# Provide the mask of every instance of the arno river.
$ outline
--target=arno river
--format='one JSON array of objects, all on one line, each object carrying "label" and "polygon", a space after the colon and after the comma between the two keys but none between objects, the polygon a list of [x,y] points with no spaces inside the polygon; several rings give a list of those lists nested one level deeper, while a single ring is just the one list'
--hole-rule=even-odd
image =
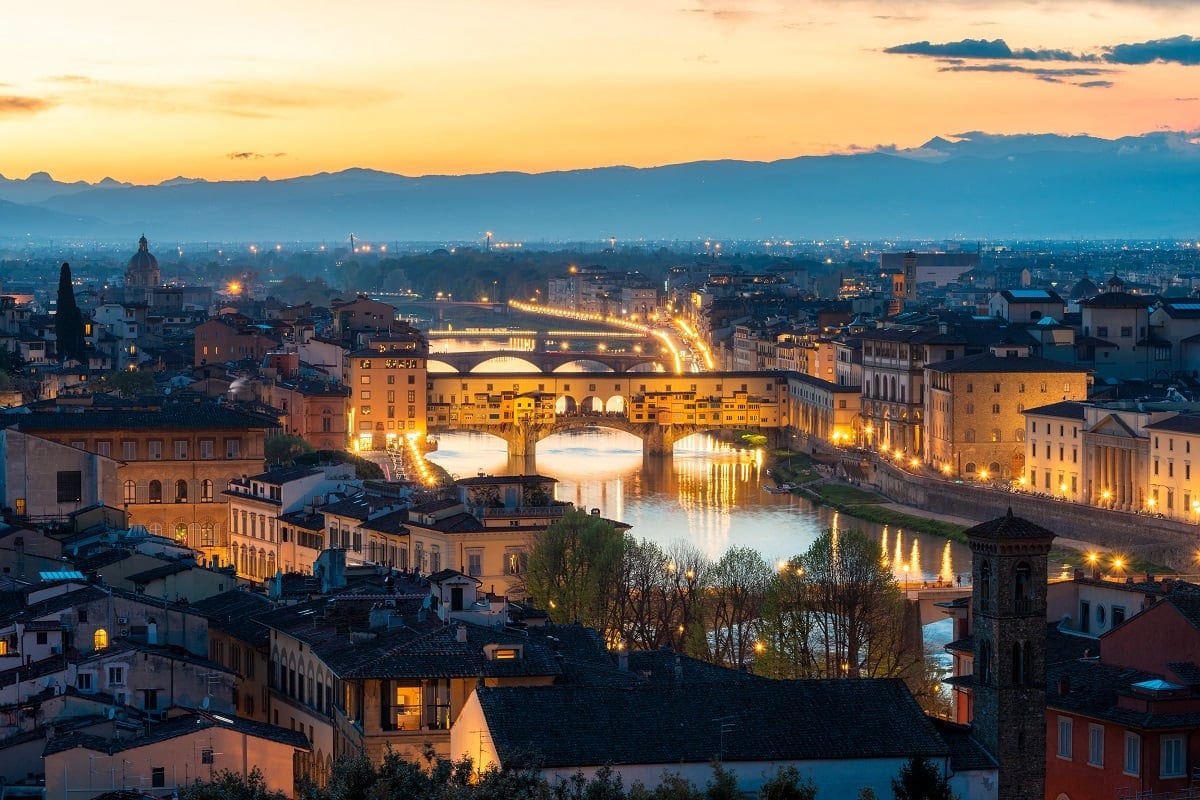
[{"label": "arno river", "polygon": [[[665,548],[683,539],[716,560],[732,545],[753,548],[772,564],[803,552],[822,531],[832,526],[865,530],[884,545],[898,580],[932,580],[969,571],[969,552],[965,546],[845,517],[793,494],[769,494],[761,485],[772,485],[761,452],[732,449],[707,435],[696,435],[678,443],[673,459],[643,459],[640,439],[622,432],[598,428],[550,437],[538,445],[536,472],[556,479],[555,496],[586,510],[599,509],[601,516],[630,524],[635,538],[652,540]],[[476,433],[438,433],[439,448],[428,457],[452,474],[463,478],[483,472],[496,475],[520,473],[525,465],[508,462],[503,439]]]}]

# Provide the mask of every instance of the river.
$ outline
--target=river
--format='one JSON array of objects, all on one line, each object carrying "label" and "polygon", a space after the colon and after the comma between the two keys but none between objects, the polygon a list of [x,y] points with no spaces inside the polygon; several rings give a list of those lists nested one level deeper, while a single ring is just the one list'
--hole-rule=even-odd
[{"label": "river", "polygon": [[[733,545],[753,548],[772,564],[801,553],[828,527],[863,530],[883,544],[898,580],[924,581],[969,572],[970,558],[967,547],[936,537],[910,533],[851,518],[792,494],[770,494],[761,485],[770,483],[762,451],[737,450],[707,434],[695,435],[677,443],[673,459],[643,458],[641,440],[630,434],[599,427],[552,436],[538,444],[536,471],[556,479],[555,497],[632,526],[631,534],[666,547],[681,540],[701,549],[714,561]],[[438,434],[439,447],[428,458],[452,474],[464,478],[481,472],[499,475],[522,471],[519,463],[509,464],[503,440],[485,434],[459,432]]]}]

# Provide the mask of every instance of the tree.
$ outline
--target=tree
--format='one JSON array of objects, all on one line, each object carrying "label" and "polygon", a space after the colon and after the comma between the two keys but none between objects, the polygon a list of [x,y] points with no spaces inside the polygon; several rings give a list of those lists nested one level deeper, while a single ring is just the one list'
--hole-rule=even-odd
[{"label": "tree", "polygon": [[268,436],[264,442],[264,451],[265,461],[269,464],[285,464],[293,462],[299,456],[312,452],[314,448],[303,437],[288,435]]},{"label": "tree", "polygon": [[572,508],[539,535],[529,555],[526,573],[526,588],[537,604],[548,611],[552,619],[558,622],[578,621],[585,626],[594,627],[606,635],[616,627],[611,614],[625,541],[625,536],[606,520]]},{"label": "tree", "polygon": [[892,787],[895,800],[955,800],[947,779],[933,763],[924,757],[914,757],[903,766],[897,778],[892,780]]},{"label": "tree", "polygon": [[281,791],[268,789],[263,773],[256,767],[248,774],[224,770],[218,772],[210,782],[202,783],[198,782],[180,789],[179,794],[180,800],[287,800],[288,795]]},{"label": "tree", "polygon": [[706,589],[706,576],[710,565],[704,553],[686,542],[674,542],[667,551],[647,540],[637,541],[627,537],[617,591],[614,600],[614,616],[620,621],[621,638],[637,649],[657,649],[666,645],[678,651],[690,649],[687,644],[699,629],[703,639],[701,598]]},{"label": "tree", "polygon": [[745,547],[732,547],[710,569],[709,615],[712,626],[712,660],[740,669],[747,666],[754,660],[754,646],[758,638],[764,599],[772,579],[771,567],[756,550]]},{"label": "tree", "polygon": [[61,266],[55,318],[55,329],[59,356],[61,360],[72,359],[86,363],[86,345],[83,318],[75,300],[71,272],[69,263],[65,262]]},{"label": "tree", "polygon": [[859,531],[830,530],[817,539],[806,553],[790,562],[773,582],[763,624],[767,649],[775,653],[764,653],[763,673],[778,677],[912,677],[922,664],[923,652],[906,634],[910,618],[905,600],[892,574],[883,564],[879,545]]},{"label": "tree", "polygon": [[18,351],[4,347],[0,347],[0,373],[11,376],[20,373],[23,369],[25,365],[25,361]]},{"label": "tree", "polygon": [[151,372],[136,370],[117,370],[106,373],[92,386],[95,392],[112,392],[124,397],[136,397],[151,394],[154,390],[154,379]]},{"label": "tree", "polygon": [[762,785],[759,790],[759,800],[816,800],[817,792],[815,785],[811,779],[804,779],[797,768],[793,766],[786,766],[779,769],[776,774]]},{"label": "tree", "polygon": [[704,800],[741,800],[742,794],[737,785],[736,776],[732,770],[726,768],[718,761],[714,761],[712,765],[713,777],[708,783],[704,795]]}]

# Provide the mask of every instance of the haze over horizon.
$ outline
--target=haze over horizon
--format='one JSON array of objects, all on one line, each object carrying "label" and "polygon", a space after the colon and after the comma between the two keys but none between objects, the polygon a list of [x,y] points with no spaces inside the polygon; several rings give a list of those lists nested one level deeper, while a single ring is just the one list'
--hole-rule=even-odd
[{"label": "haze over horizon", "polygon": [[614,165],[641,167],[724,159],[771,161],[799,156],[912,148],[959,132],[1088,134],[1110,139],[1156,131],[1200,130],[1200,6],[1176,0],[1043,0],[790,2],[779,0],[649,0],[566,6],[544,0],[466,0],[453,4],[361,0],[335,12],[316,0],[215,0],[202,8],[123,0],[103,7],[68,0],[54,5],[21,4],[5,11],[11,30],[21,32],[0,55],[0,174],[13,178],[46,171],[60,181],[113,179],[149,185],[180,176],[210,180],[277,179],[359,167],[413,176],[574,170]]}]

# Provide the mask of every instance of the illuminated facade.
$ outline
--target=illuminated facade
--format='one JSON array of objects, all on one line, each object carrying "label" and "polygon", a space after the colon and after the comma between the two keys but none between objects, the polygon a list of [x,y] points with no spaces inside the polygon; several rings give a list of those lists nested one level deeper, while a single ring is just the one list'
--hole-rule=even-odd
[{"label": "illuminated facade", "polygon": [[380,450],[406,437],[424,439],[427,428],[427,397],[426,382],[428,347],[423,337],[414,331],[412,335],[373,337],[367,346],[351,352],[347,358],[347,381],[351,390],[347,427],[351,438],[350,445],[354,450]]}]

